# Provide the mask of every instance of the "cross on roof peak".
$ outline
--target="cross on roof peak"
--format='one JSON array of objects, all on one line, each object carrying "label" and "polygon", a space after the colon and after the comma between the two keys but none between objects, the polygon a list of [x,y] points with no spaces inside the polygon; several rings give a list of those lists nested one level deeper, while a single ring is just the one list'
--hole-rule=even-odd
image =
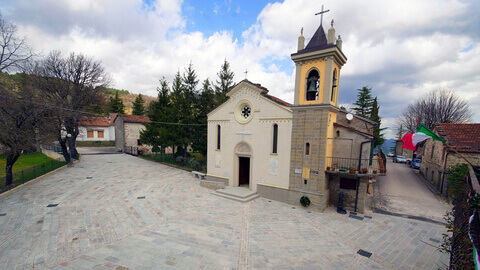
[{"label": "cross on roof peak", "polygon": [[320,25],[322,25],[323,19],[323,14],[328,12],[331,10],[324,10],[324,5],[322,5],[322,8],[320,12],[314,14],[317,15],[321,15],[321,18]]}]

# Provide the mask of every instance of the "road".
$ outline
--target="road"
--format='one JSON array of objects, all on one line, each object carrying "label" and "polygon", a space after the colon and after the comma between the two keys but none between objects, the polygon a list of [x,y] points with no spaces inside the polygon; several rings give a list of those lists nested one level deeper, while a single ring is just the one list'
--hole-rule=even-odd
[{"label": "road", "polygon": [[375,195],[375,208],[397,214],[406,215],[429,219],[440,222],[445,222],[443,218],[446,212],[450,210],[451,206],[447,203],[445,199],[434,194],[419,177],[422,177],[417,170],[412,169],[406,164],[393,163],[391,158],[388,158],[387,171],[387,176],[378,177]]}]

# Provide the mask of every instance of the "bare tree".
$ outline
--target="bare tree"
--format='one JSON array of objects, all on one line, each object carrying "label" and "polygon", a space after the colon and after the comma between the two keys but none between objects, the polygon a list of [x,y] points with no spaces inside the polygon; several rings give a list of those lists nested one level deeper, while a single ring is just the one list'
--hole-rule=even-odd
[{"label": "bare tree", "polygon": [[418,122],[420,122],[431,129],[438,123],[465,123],[469,121],[473,115],[467,102],[459,97],[454,91],[445,89],[438,89],[430,92],[426,95],[407,107],[402,114],[397,123],[398,126],[402,125],[405,131],[411,133],[416,131],[418,126]]},{"label": "bare tree", "polygon": [[0,72],[12,71],[17,70],[24,70],[26,63],[32,59],[35,55],[32,50],[32,49],[26,42],[26,37],[17,37],[17,29],[15,24],[6,22],[2,17],[0,12]]},{"label": "bare tree", "polygon": [[[100,62],[95,61],[90,57],[79,54],[72,53],[64,59],[59,51],[53,51],[44,60],[37,62],[34,72],[37,78],[37,86],[46,94],[50,105],[54,110],[58,140],[62,148],[63,154],[67,162],[70,162],[70,156],[76,158],[78,154],[76,148],[76,139],[79,133],[79,129],[78,124],[81,118],[91,115],[91,108],[100,103],[104,103],[104,96],[99,89],[108,85],[109,80]],[[70,154],[67,149],[67,144],[70,151]]]},{"label": "bare tree", "polygon": [[47,123],[48,110],[41,101],[42,95],[31,85],[31,76],[24,74],[16,75],[16,81],[6,74],[0,74],[0,143],[6,147],[7,160],[6,165],[6,186],[10,186],[13,182],[13,176],[12,171],[15,163],[23,151],[35,148],[36,140],[36,134],[40,132],[45,134],[44,129]]}]

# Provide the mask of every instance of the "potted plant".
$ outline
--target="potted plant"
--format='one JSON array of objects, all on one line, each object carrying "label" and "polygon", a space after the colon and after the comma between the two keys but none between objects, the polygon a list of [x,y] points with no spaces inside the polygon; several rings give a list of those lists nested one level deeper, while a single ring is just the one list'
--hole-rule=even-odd
[{"label": "potted plant", "polygon": [[354,167],[350,167],[349,169],[350,173],[355,174],[356,173],[356,169]]},{"label": "potted plant", "polygon": [[377,170],[373,170],[373,174],[377,174]]},{"label": "potted plant", "polygon": [[364,174],[368,173],[368,169],[366,168],[361,168],[360,171],[360,173]]},{"label": "potted plant", "polygon": [[327,171],[330,171],[331,169],[330,165],[329,167],[328,165],[326,168]]}]

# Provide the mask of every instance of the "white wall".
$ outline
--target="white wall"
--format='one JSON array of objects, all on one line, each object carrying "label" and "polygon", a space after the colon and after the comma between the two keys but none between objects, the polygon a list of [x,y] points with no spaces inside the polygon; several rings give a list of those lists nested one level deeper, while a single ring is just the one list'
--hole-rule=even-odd
[{"label": "white wall", "polygon": [[[289,188],[289,174],[291,145],[292,113],[290,109],[280,105],[259,94],[261,90],[246,82],[240,84],[230,92],[230,99],[208,115],[208,148],[207,167],[208,175],[229,179],[229,185],[238,186],[238,156],[235,152],[237,146],[241,143],[245,143],[251,147],[250,166],[250,189],[256,192],[257,184],[261,184],[284,188]],[[253,116],[251,121],[245,124],[239,123],[235,118],[235,113],[238,108],[238,104],[244,100],[248,100],[253,106]],[[279,130],[277,154],[272,154],[273,125],[278,124]],[[217,141],[217,125],[221,125],[221,149],[216,151]],[[276,171],[270,170],[276,167]],[[276,166],[271,166],[274,162]]]}]

